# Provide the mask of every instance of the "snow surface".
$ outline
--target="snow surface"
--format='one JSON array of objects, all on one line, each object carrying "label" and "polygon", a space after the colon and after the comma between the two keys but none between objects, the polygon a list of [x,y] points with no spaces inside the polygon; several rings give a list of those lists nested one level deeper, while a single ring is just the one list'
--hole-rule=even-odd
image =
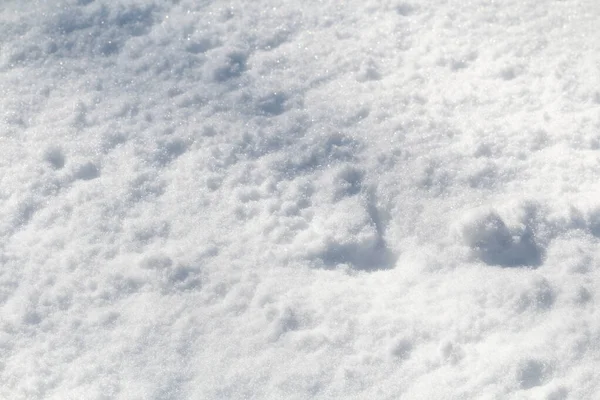
[{"label": "snow surface", "polygon": [[168,0],[3,0],[0,9],[0,395],[4,399],[589,399],[600,396],[597,368],[600,359],[600,103],[599,2],[588,0],[288,1]]}]

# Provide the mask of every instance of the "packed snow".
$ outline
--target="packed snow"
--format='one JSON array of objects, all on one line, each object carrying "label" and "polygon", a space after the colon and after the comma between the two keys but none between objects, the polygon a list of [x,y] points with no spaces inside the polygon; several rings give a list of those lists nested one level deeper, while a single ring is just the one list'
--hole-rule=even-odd
[{"label": "packed snow", "polygon": [[600,172],[600,3],[590,0],[423,1],[373,0],[241,1],[229,0],[4,0],[0,7],[0,397],[7,399],[156,399],[591,399],[600,396],[597,366],[600,360]]}]

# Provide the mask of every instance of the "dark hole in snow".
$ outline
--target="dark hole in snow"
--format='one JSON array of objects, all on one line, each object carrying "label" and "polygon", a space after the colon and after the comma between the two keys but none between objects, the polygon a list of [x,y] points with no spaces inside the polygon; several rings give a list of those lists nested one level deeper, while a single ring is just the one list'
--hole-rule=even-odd
[{"label": "dark hole in snow", "polygon": [[97,166],[90,162],[87,162],[78,168],[75,173],[75,178],[83,180],[91,180],[96,178],[101,174]]},{"label": "dark hole in snow", "polygon": [[45,159],[49,162],[54,169],[60,169],[64,167],[65,163],[65,158],[62,152],[59,148],[55,148],[48,150],[45,155]]}]

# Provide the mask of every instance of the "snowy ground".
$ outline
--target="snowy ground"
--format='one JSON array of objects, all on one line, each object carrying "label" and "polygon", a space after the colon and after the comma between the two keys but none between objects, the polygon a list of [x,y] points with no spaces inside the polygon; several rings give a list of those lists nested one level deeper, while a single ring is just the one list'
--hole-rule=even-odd
[{"label": "snowy ground", "polygon": [[592,0],[297,1],[156,0],[4,0],[0,12],[0,398],[17,399],[591,399],[600,395],[597,371],[600,358],[600,100],[599,3]]}]

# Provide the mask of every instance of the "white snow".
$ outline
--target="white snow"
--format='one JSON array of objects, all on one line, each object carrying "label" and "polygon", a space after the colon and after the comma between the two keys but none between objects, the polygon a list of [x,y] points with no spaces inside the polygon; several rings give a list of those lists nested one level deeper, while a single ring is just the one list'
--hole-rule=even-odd
[{"label": "white snow", "polygon": [[214,0],[5,0],[0,7],[0,395],[1,399],[505,399],[591,399],[600,395],[597,367],[600,357],[600,163],[600,3],[589,0],[489,1],[306,0],[301,2]]}]

